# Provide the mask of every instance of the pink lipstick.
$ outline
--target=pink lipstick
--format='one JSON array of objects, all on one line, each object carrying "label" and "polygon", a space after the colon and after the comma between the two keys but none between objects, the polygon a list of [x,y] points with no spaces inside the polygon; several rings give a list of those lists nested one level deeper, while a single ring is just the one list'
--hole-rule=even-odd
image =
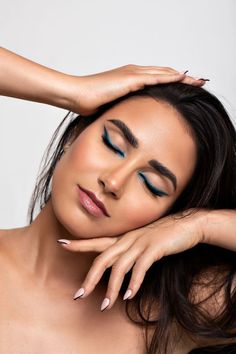
[{"label": "pink lipstick", "polygon": [[76,185],[78,186],[79,198],[82,206],[92,215],[96,217],[103,217],[105,216],[110,217],[103,203],[98,199],[94,193],[81,187],[82,186]]}]

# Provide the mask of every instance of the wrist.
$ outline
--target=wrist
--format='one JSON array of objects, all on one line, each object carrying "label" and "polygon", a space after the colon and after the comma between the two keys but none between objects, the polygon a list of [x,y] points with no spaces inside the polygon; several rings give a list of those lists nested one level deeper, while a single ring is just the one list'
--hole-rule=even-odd
[{"label": "wrist", "polygon": [[236,211],[232,209],[217,209],[208,211],[207,217],[205,218],[203,226],[204,238],[204,242],[213,245],[234,250],[236,249],[235,233],[236,227]]},{"label": "wrist", "polygon": [[18,98],[51,105],[63,108],[71,111],[73,107],[73,93],[75,85],[73,76],[60,72],[23,57],[6,49],[0,48],[0,95]]},{"label": "wrist", "polygon": [[191,215],[195,230],[198,236],[198,242],[201,243],[209,243],[208,240],[209,235],[208,231],[209,219],[209,215],[211,214],[212,210],[206,209],[201,209],[194,211],[194,212],[192,216]]},{"label": "wrist", "polygon": [[201,237],[199,238],[201,239],[200,242],[203,243],[210,243],[209,240],[209,225],[211,222],[212,212],[213,214],[214,210],[205,209],[201,209],[197,215],[197,221],[200,232]]},{"label": "wrist", "polygon": [[49,100],[50,100],[49,104],[74,112],[75,112],[75,94],[78,89],[78,82],[77,82],[79,78],[74,76],[62,73],[56,72],[56,76],[52,82],[53,82],[53,84],[49,90]]}]

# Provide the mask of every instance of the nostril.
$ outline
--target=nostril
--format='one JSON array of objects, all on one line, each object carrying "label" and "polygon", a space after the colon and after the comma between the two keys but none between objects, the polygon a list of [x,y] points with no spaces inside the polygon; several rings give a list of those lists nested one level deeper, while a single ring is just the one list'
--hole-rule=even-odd
[{"label": "nostril", "polygon": [[98,183],[103,186],[104,190],[108,193],[115,197],[116,199],[118,196],[116,191],[114,192],[113,193],[114,188],[111,187],[113,186],[108,185],[110,184],[105,181],[106,182],[102,181],[104,180],[98,179]]},{"label": "nostril", "polygon": [[105,183],[101,180],[99,178],[98,182],[101,184],[102,184],[103,187],[105,187]]}]

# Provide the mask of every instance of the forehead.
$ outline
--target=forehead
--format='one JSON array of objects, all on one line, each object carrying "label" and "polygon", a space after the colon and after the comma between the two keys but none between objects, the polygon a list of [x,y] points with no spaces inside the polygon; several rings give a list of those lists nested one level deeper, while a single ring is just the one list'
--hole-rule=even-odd
[{"label": "forehead", "polygon": [[[196,145],[189,128],[185,120],[172,106],[165,102],[156,100],[150,97],[132,97],[117,104],[107,111],[100,117],[99,121],[104,123],[110,119],[118,119],[123,121],[130,129],[138,139],[139,145],[137,153],[145,159],[156,159],[165,165],[176,175],[180,189],[182,189],[191,176],[195,166],[196,160]],[[113,128],[112,123],[107,122],[107,127]]]}]

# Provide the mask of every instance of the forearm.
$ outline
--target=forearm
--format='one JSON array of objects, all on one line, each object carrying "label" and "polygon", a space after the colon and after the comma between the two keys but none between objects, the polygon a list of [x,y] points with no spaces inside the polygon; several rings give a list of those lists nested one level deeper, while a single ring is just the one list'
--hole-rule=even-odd
[{"label": "forearm", "polygon": [[203,241],[206,243],[225,248],[236,252],[236,210],[222,209],[220,210],[214,210],[206,212],[206,216],[202,218],[202,223]]},{"label": "forearm", "polygon": [[66,109],[71,110],[73,93],[72,89],[73,76],[68,75],[46,67],[27,59],[4,48],[0,48],[0,95],[18,98],[52,105]]}]

